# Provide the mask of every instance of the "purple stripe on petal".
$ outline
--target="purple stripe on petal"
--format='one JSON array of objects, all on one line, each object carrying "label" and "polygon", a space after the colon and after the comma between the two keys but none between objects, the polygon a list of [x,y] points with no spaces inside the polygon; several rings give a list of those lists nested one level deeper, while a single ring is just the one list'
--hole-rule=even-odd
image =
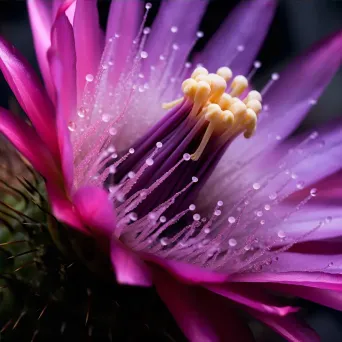
[{"label": "purple stripe on petal", "polygon": [[198,287],[184,285],[178,282],[163,271],[154,270],[154,282],[159,295],[166,305],[189,341],[222,342],[252,342],[254,339],[248,325],[241,320],[238,313],[231,308],[228,301],[223,298]]},{"label": "purple stripe on petal", "polygon": [[[232,70],[234,74],[246,74],[254,60],[268,31],[269,26],[273,18],[277,2],[274,0],[251,0],[247,1],[243,1],[238,5],[224,22],[205,48],[205,49],[198,57],[198,62],[202,63],[212,72],[217,70],[220,66],[228,65]],[[240,52],[237,49],[240,45],[244,50]]]},{"label": "purple stripe on petal", "polygon": [[87,74],[96,74],[104,47],[104,39],[103,34],[99,25],[99,20],[96,0],[78,0],[76,4],[76,9],[74,19],[74,32],[76,48],[77,64],[77,79],[78,101],[79,103],[86,82],[85,78]]},{"label": "purple stripe on petal", "polygon": [[33,70],[15,48],[2,38],[0,38],[0,68],[4,76],[16,97],[19,103],[30,119],[38,134],[51,151],[54,156],[58,158],[58,152],[57,139],[55,131],[55,119],[53,107],[46,92]]}]

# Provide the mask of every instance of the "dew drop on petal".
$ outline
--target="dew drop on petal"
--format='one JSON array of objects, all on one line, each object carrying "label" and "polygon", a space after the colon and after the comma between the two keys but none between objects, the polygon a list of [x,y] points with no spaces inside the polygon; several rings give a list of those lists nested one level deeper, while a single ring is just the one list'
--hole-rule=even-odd
[{"label": "dew drop on petal", "polygon": [[252,187],[253,187],[254,190],[259,190],[261,186],[260,183],[254,183]]},{"label": "dew drop on petal", "polygon": [[231,224],[235,223],[236,221],[235,217],[231,216],[228,218],[228,222]]},{"label": "dew drop on petal", "polygon": [[196,208],[197,207],[193,204],[190,204],[189,206],[189,210],[194,211]]},{"label": "dew drop on petal", "polygon": [[197,31],[196,36],[199,38],[203,38],[204,34],[202,31]]},{"label": "dew drop on petal", "polygon": [[297,189],[298,189],[300,190],[304,188],[305,184],[303,181],[301,181],[296,184]]},{"label": "dew drop on petal", "polygon": [[147,27],[145,27],[143,31],[143,34],[147,35],[150,34],[151,30],[151,28]]},{"label": "dew drop on petal", "polygon": [[129,151],[130,154],[134,154],[135,151],[134,148],[130,148]]},{"label": "dew drop on petal", "polygon": [[136,221],[138,218],[137,214],[133,212],[132,211],[129,215],[129,219],[132,221]]},{"label": "dew drop on petal", "polygon": [[162,142],[157,142],[156,145],[157,148],[161,148],[163,146]]},{"label": "dew drop on petal", "polygon": [[315,139],[318,137],[319,133],[316,131],[312,132],[310,135],[310,139],[314,140]]},{"label": "dew drop on petal", "polygon": [[204,233],[207,234],[211,233],[210,232],[210,227],[209,229],[208,227],[204,229]]},{"label": "dew drop on petal", "polygon": [[279,238],[283,239],[284,237],[285,239],[285,235],[286,236],[284,231],[283,230],[279,230],[277,234]]},{"label": "dew drop on petal", "polygon": [[279,74],[277,73],[273,73],[271,76],[272,80],[276,81],[277,80],[279,79]]},{"label": "dew drop on petal", "polygon": [[257,211],[256,214],[256,216],[261,217],[263,216],[263,212],[261,211]]},{"label": "dew drop on petal", "polygon": [[193,217],[194,221],[199,221],[201,218],[200,214],[194,214]]},{"label": "dew drop on petal", "polygon": [[214,215],[216,216],[220,216],[221,214],[221,210],[218,210],[218,209],[214,211]]},{"label": "dew drop on petal", "polygon": [[310,191],[310,195],[313,197],[315,197],[317,194],[317,189],[316,188],[312,188]]},{"label": "dew drop on petal", "polygon": [[135,176],[135,172],[131,171],[129,172],[128,172],[127,176],[129,177],[127,178],[133,179]]},{"label": "dew drop on petal", "polygon": [[109,130],[109,134],[112,136],[115,136],[117,133],[117,129],[115,127],[111,127]]},{"label": "dew drop on petal", "polygon": [[243,45],[238,45],[237,47],[237,51],[242,52],[246,49],[245,48]]},{"label": "dew drop on petal", "polygon": [[77,114],[80,118],[84,118],[86,113],[86,109],[84,107],[80,107],[77,112]]},{"label": "dew drop on petal", "polygon": [[69,131],[73,132],[74,130],[75,132],[76,126],[75,122],[71,121],[68,123],[68,127]]},{"label": "dew drop on petal", "polygon": [[146,59],[148,57],[148,53],[145,51],[141,51],[140,55],[142,59]]},{"label": "dew drop on petal", "polygon": [[176,26],[172,26],[171,29],[172,34],[173,33],[177,33],[178,31],[178,27]]},{"label": "dew drop on petal", "polygon": [[95,77],[91,74],[87,74],[86,77],[86,81],[89,82],[93,82],[94,78]]},{"label": "dew drop on petal", "polygon": [[160,242],[162,246],[166,246],[168,243],[168,242],[167,238],[162,238],[161,237]]},{"label": "dew drop on petal", "polygon": [[271,207],[269,204],[266,204],[264,207],[265,210],[268,211],[272,208]]},{"label": "dew drop on petal", "polygon": [[183,160],[188,161],[191,159],[191,158],[190,154],[186,153],[183,155]]},{"label": "dew drop on petal", "polygon": [[230,247],[235,247],[237,244],[237,240],[233,238],[230,238],[228,242]]},{"label": "dew drop on petal", "polygon": [[148,158],[147,160],[146,158],[146,163],[148,166],[152,166],[154,164],[154,160],[152,158]]},{"label": "dew drop on petal", "polygon": [[107,123],[108,122],[110,121],[110,115],[108,114],[103,114],[101,118],[103,122]]},{"label": "dew drop on petal", "polygon": [[165,223],[166,221],[167,220],[165,216],[161,216],[159,220],[161,223]]},{"label": "dew drop on petal", "polygon": [[219,206],[223,206],[223,200],[222,202],[221,200],[217,202],[218,207]]}]

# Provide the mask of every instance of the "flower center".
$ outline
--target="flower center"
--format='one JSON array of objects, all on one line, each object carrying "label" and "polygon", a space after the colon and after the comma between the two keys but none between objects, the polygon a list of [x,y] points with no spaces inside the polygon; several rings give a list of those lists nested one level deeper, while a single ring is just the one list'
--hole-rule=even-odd
[{"label": "flower center", "polygon": [[199,67],[194,70],[191,76],[182,83],[182,90],[185,96],[169,103],[163,104],[163,108],[170,109],[181,103],[185,100],[189,100],[193,104],[189,116],[198,119],[204,118],[208,125],[201,141],[196,151],[191,155],[191,159],[196,161],[200,158],[212,135],[215,134],[220,137],[223,141],[228,141],[240,134],[244,133],[245,138],[250,138],[255,131],[257,123],[257,116],[260,112],[262,108],[261,102],[262,98],[259,92],[255,91],[250,91],[242,101],[239,97],[245,92],[248,87],[248,82],[246,78],[240,75],[235,77],[231,83],[230,90],[230,94],[226,93],[227,87],[227,83],[231,80],[233,75],[231,70],[227,67],[222,67],[217,70],[216,74],[207,72],[209,71],[203,67]]}]

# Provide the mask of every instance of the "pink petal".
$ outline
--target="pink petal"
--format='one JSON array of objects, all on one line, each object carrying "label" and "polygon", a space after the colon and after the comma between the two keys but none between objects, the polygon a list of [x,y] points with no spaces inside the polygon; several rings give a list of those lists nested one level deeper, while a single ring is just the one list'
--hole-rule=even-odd
[{"label": "pink petal", "polygon": [[[221,25],[219,29],[210,41],[203,52],[199,55],[198,62],[202,63],[213,72],[222,66],[228,65],[232,70],[234,74],[246,74],[251,65],[254,61],[268,31],[268,29],[273,18],[277,3],[275,0],[250,0],[241,2]],[[238,53],[237,46],[244,46],[244,51]]]},{"label": "pink petal", "polygon": [[98,13],[96,0],[77,0],[74,21],[74,31],[76,47],[77,65],[77,86],[78,100],[79,102],[86,82],[85,78],[87,74],[91,74],[95,75],[97,71],[104,46],[103,34],[99,25]]},{"label": "pink petal", "polygon": [[68,190],[71,190],[73,181],[73,155],[69,132],[67,127],[73,114],[76,113],[76,70],[75,43],[74,41],[72,27],[65,14],[60,14],[56,20],[52,29],[52,46],[49,53],[51,72],[54,78],[57,94],[57,124],[58,138],[62,162],[63,171]]},{"label": "pink petal", "polygon": [[51,7],[46,0],[28,0],[27,3],[28,8],[31,27],[33,35],[34,43],[37,57],[40,68],[46,87],[51,98],[53,97],[54,92],[53,88],[53,84],[50,73],[47,56],[47,52],[51,45],[50,34],[52,23],[52,14]]},{"label": "pink petal", "polygon": [[135,253],[127,248],[127,247],[114,237],[113,236],[111,244],[111,260],[115,271],[116,277],[117,282],[121,284],[141,286],[147,287],[152,285],[152,281],[151,274],[149,267],[145,264],[143,260],[138,257]]},{"label": "pink petal", "polygon": [[72,201],[84,225],[97,236],[106,241],[108,245],[114,230],[116,222],[116,219],[113,204],[109,201],[107,192],[101,188],[93,186],[94,187],[85,187],[81,188],[73,195],[73,199]]},{"label": "pink petal", "polygon": [[340,291],[325,290],[316,288],[311,288],[303,286],[298,286],[277,284],[272,285],[268,287],[275,291],[281,292],[287,294],[303,298],[310,301],[332,308],[336,310],[342,311],[342,292]]},{"label": "pink petal", "polygon": [[250,310],[249,312],[256,318],[262,322],[267,325],[290,342],[319,342],[320,340],[319,336],[305,323],[293,316],[279,317],[271,315],[264,314]]},{"label": "pink petal", "polygon": [[[235,152],[229,156],[238,158],[242,162],[254,157],[262,151],[273,147],[280,142],[276,138],[276,136],[284,138],[290,134],[298,125],[301,122],[312,106],[311,101],[317,100],[341,65],[341,56],[340,52],[342,41],[342,30],[315,45],[311,50],[307,51],[288,66],[280,75],[279,80],[274,83],[264,97],[263,103],[269,106],[268,113],[264,112],[260,114],[260,122],[256,134],[252,139],[253,149],[250,148],[250,142],[245,139],[240,138],[233,142],[229,150]],[[269,134],[271,131],[272,134],[271,139]],[[243,160],[240,159],[243,154]]]},{"label": "pink petal", "polygon": [[298,311],[298,309],[290,306],[281,306],[276,303],[276,299],[270,295],[263,289],[257,286],[251,286],[247,284],[241,284],[228,283],[224,284],[219,284],[209,285],[205,287],[211,291],[243,305],[264,313],[272,314],[280,316],[284,316],[292,312]]},{"label": "pink petal", "polygon": [[107,24],[106,37],[106,42],[116,34],[120,34],[120,41],[119,45],[116,45],[116,50],[112,57],[115,62],[115,81],[119,78],[120,74],[125,66],[130,52],[132,48],[132,43],[138,33],[139,26],[141,23],[142,2],[139,0],[127,0],[125,1],[113,1],[112,0]]},{"label": "pink petal", "polygon": [[280,283],[285,284],[300,285],[317,288],[326,289],[337,290],[342,290],[342,275],[338,274],[332,274],[320,272],[276,272],[257,272],[253,273],[236,274],[231,277],[230,281],[235,282],[258,283]]},{"label": "pink petal", "polygon": [[[170,56],[172,49],[172,44],[175,43],[178,45],[178,50],[173,54],[172,59],[168,57],[170,63],[166,69],[174,75],[181,70],[196,40],[196,34],[201,18],[205,11],[207,5],[207,1],[197,0],[173,0],[163,2],[154,23],[146,45],[146,50],[149,54],[146,66],[157,65],[160,63],[159,55]],[[179,31],[175,32],[170,31],[172,27],[176,27]]]},{"label": "pink petal", "polygon": [[15,48],[2,38],[0,38],[0,68],[3,73],[5,78],[16,97],[19,103],[30,119],[38,134],[56,158],[59,157],[56,133],[55,130],[55,123],[54,110],[49,98],[33,70]]},{"label": "pink petal", "polygon": [[155,270],[154,275],[154,282],[159,295],[166,305],[189,341],[197,342],[228,342],[232,341],[237,342],[243,342],[254,341],[247,324],[242,321],[237,312],[235,312],[223,298],[198,287],[184,285],[177,281],[165,272]]},{"label": "pink petal", "polygon": [[33,128],[17,117],[3,108],[0,108],[0,132],[4,134],[12,143],[24,157],[28,159],[35,169],[47,179],[57,183],[61,183],[61,177],[52,156],[42,141]]},{"label": "pink petal", "polygon": [[208,270],[191,264],[187,264],[180,262],[164,259],[158,257],[150,254],[141,254],[142,258],[147,261],[155,264],[161,267],[171,274],[176,278],[185,283],[192,284],[199,284],[204,283],[208,284],[215,283],[221,283],[227,281],[229,278],[229,276],[225,274]]}]

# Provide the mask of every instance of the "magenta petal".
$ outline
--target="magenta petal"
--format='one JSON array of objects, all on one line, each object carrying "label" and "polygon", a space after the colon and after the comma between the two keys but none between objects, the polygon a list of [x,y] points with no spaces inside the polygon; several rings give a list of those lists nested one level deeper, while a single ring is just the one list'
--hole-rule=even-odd
[{"label": "magenta petal", "polygon": [[117,282],[121,284],[141,286],[147,287],[152,285],[152,280],[151,273],[149,267],[145,264],[143,260],[139,258],[137,254],[127,248],[127,247],[114,237],[113,236],[111,244],[111,260],[115,271],[116,277]]},{"label": "magenta petal", "polygon": [[[294,60],[280,75],[279,80],[274,83],[264,97],[263,103],[269,107],[268,113],[264,112],[260,114],[260,122],[256,134],[253,138],[253,149],[250,148],[249,142],[244,139],[238,139],[232,143],[231,150],[235,150],[234,152],[237,158],[242,162],[256,156],[263,150],[271,148],[280,142],[274,137],[279,136],[283,138],[287,137],[298,125],[301,122],[312,106],[311,102],[317,100],[341,65],[342,30],[315,45],[311,50],[307,51],[301,56]],[[272,138],[268,135],[272,131]],[[243,160],[240,159],[243,154]]]},{"label": "magenta petal", "polygon": [[38,134],[56,158],[58,158],[58,152],[57,139],[55,129],[55,123],[54,110],[47,94],[33,70],[17,50],[2,38],[0,38],[0,68],[3,73],[5,78],[16,97],[19,103],[30,119]]},{"label": "magenta petal", "polygon": [[278,291],[282,293],[288,294],[306,299],[312,302],[316,302],[317,303],[337,310],[342,311],[342,291],[337,291],[327,290],[315,288],[311,288],[304,286],[300,286],[277,284],[273,284],[269,287],[273,290]]},{"label": "magenta petal", "polygon": [[0,132],[4,134],[12,143],[24,157],[28,159],[36,170],[40,173],[48,180],[59,183],[61,179],[56,165],[50,153],[40,138],[36,133],[33,128],[17,117],[13,114],[2,108],[0,108]]},{"label": "magenta petal", "polygon": [[76,4],[76,8],[73,25],[76,45],[77,67],[77,83],[78,101],[80,101],[81,95],[84,89],[85,83],[86,82],[85,78],[87,74],[91,74],[95,75],[97,71],[104,46],[104,41],[103,34],[99,25],[98,13],[96,0],[78,0]]},{"label": "magenta petal", "polygon": [[213,342],[243,342],[254,341],[247,324],[240,319],[238,314],[229,306],[228,301],[223,298],[198,287],[184,285],[177,281],[165,272],[155,270],[154,275],[154,282],[159,295],[166,305],[189,341],[196,342],[204,341]]},{"label": "magenta petal", "polygon": [[255,283],[280,283],[285,284],[300,285],[317,288],[326,289],[336,290],[337,291],[342,290],[342,275],[338,274],[331,274],[320,272],[285,272],[281,273],[273,272],[257,272],[251,273],[237,274],[232,276],[230,280],[234,282]]},{"label": "magenta petal", "polygon": [[280,316],[284,316],[290,313],[298,311],[298,309],[290,306],[281,306],[276,303],[276,299],[270,295],[263,289],[261,287],[244,284],[224,283],[226,284],[217,284],[206,286],[206,288],[213,292],[225,297],[233,301],[261,312]]},{"label": "magenta petal", "polygon": [[81,188],[74,194],[72,203],[73,202],[85,226],[89,227],[90,231],[104,239],[105,239],[108,245],[115,227],[116,219],[113,205],[108,198],[108,193],[104,189],[97,187],[89,187],[91,186]]},{"label": "magenta petal", "polygon": [[228,275],[204,269],[200,267],[194,265],[160,258],[156,256],[148,254],[141,254],[144,260],[155,264],[161,267],[166,270],[176,278],[185,283],[192,284],[197,284],[204,283],[208,284],[215,283],[221,283],[226,281],[230,278]]},{"label": "magenta petal", "polygon": [[[223,22],[218,30],[208,44],[203,52],[199,55],[198,62],[202,63],[213,72],[222,66],[228,65],[233,70],[234,74],[246,74],[254,61],[267,33],[274,14],[277,3],[275,0],[251,0],[247,1],[243,1],[236,7],[228,18]],[[244,46],[244,51],[238,53],[237,46]]]},{"label": "magenta petal", "polygon": [[36,53],[42,75],[47,89],[49,93],[51,98],[52,98],[54,92],[53,89],[53,84],[50,73],[47,56],[47,52],[51,45],[50,34],[51,29],[52,25],[52,14],[51,7],[46,0],[28,0],[27,3],[29,14],[30,21]]},{"label": "magenta petal", "polygon": [[65,14],[60,14],[53,25],[52,32],[52,46],[49,52],[51,72],[54,78],[57,95],[57,126],[59,146],[61,155],[63,172],[68,190],[71,190],[73,179],[73,155],[69,132],[67,126],[72,116],[76,111],[76,71],[75,43],[74,41],[72,27]]},{"label": "magenta petal", "polygon": [[298,319],[294,316],[279,317],[271,315],[264,314],[250,310],[248,311],[256,318],[262,322],[267,325],[290,342],[319,342],[320,339],[316,332],[309,327],[306,323]]}]

